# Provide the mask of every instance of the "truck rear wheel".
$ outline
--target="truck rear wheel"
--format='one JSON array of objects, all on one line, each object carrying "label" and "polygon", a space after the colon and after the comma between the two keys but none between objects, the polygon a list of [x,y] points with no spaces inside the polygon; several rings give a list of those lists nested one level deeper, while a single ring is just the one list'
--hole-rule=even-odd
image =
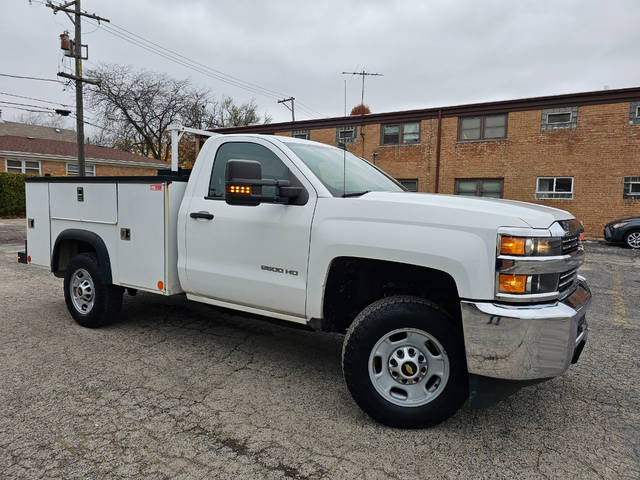
[{"label": "truck rear wheel", "polygon": [[425,299],[409,296],[393,296],[374,302],[359,314],[347,332],[343,346],[342,362],[345,381],[356,403],[373,418],[389,426],[405,428],[429,427],[440,423],[455,413],[468,397],[468,379],[462,333],[454,319],[439,306]]},{"label": "truck rear wheel", "polygon": [[103,283],[101,272],[95,256],[89,253],[82,253],[73,257],[67,267],[64,280],[64,294],[68,310],[77,323],[88,328],[96,328],[111,322],[116,319],[121,308],[123,291],[121,287]]}]

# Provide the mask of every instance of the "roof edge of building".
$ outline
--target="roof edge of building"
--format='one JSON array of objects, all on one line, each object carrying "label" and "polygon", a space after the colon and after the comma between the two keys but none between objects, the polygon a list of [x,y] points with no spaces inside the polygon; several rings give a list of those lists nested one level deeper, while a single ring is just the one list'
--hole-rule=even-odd
[{"label": "roof edge of building", "polygon": [[[154,168],[168,168],[171,164],[164,162],[140,161],[117,159],[109,159],[86,156],[86,162],[101,165],[107,165],[131,167]],[[22,157],[32,158],[36,160],[67,162],[77,162],[77,157],[69,155],[53,154],[23,151],[0,150],[0,157],[4,158],[11,157],[21,158]]]},{"label": "roof edge of building", "polygon": [[327,118],[245,126],[239,127],[228,127],[208,130],[220,133],[273,133],[279,131],[313,128],[322,128],[359,125],[377,123],[414,121],[435,118],[440,114],[444,117],[451,117],[492,113],[506,113],[512,111],[521,111],[545,108],[592,105],[610,103],[616,103],[634,100],[640,100],[640,86],[620,89],[604,90],[517,99],[486,102],[460,105],[380,113],[352,116],[331,117]]}]

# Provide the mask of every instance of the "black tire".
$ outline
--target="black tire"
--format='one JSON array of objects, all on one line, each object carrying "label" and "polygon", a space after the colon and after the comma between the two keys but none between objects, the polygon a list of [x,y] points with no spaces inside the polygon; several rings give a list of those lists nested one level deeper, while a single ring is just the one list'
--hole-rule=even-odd
[{"label": "black tire", "polygon": [[[462,332],[458,322],[438,305],[423,298],[408,296],[392,296],[372,303],[359,314],[348,330],[344,340],[342,355],[343,374],[348,388],[357,404],[369,415],[376,420],[388,426],[404,428],[416,428],[433,426],[447,419],[458,410],[468,397],[468,376]],[[370,356],[378,341],[391,332],[403,328],[425,332],[437,340],[444,349],[449,363],[448,378],[437,396],[424,405],[416,406],[399,406],[384,398],[376,389],[369,375]]]},{"label": "black tire", "polygon": [[624,241],[625,241],[625,245],[629,248],[636,249],[640,248],[640,246],[637,242],[637,238],[640,234],[640,230],[633,230],[626,233]]},{"label": "black tire", "polygon": [[[82,253],[73,257],[67,267],[64,279],[64,292],[66,305],[71,315],[79,325],[89,328],[97,328],[112,322],[116,320],[121,309],[122,304],[123,288],[118,286],[103,283],[100,267],[95,256],[90,253]],[[89,308],[85,302],[85,310],[76,306],[81,300],[74,301],[71,290],[71,285],[77,272],[81,273],[83,278],[88,281],[87,291],[92,295],[93,302]]]}]

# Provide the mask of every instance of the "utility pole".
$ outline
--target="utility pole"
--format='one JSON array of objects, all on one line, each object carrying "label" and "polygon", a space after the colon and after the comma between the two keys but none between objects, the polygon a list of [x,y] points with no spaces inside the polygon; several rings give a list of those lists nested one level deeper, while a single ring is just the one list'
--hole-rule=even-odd
[{"label": "utility pole", "polygon": [[360,75],[362,78],[361,100],[361,105],[364,105],[364,95],[365,77],[368,76],[383,76],[383,74],[378,73],[374,73],[366,72],[364,69],[360,72],[347,72],[343,71],[342,74],[345,75]]},{"label": "utility pole", "polygon": [[[289,98],[278,100],[277,103],[282,104],[288,109],[291,111],[292,115],[292,122],[295,122],[295,118],[294,105],[295,98],[293,97],[289,97]],[[287,105],[287,102],[290,102],[291,106]]]},{"label": "utility pole", "polygon": [[[82,17],[92,18],[98,21],[110,22],[110,20],[81,10],[81,0],[72,0],[58,5],[54,4],[50,1],[47,2],[46,6],[52,9],[54,14],[63,11],[75,25],[75,37],[66,55],[75,58],[75,75],[71,75],[64,72],[58,72],[58,76],[70,79],[75,80],[76,98],[76,105],[78,164],[78,174],[81,178],[85,176],[85,155],[84,132],[83,97],[83,83],[88,83],[99,86],[99,82],[91,79],[83,78],[82,73],[82,60],[88,58],[88,48],[86,58],[82,54],[82,47],[88,47],[81,43],[81,21]],[[69,9],[73,4],[74,10]]]}]

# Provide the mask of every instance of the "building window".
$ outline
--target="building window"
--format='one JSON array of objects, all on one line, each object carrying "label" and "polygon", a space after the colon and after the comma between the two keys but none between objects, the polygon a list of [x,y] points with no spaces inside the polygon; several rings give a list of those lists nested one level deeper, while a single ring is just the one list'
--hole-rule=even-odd
[{"label": "building window", "polygon": [[12,173],[22,173],[32,175],[41,175],[41,165],[39,161],[15,160],[7,159],[5,162],[6,171]]},{"label": "building window", "polygon": [[507,130],[507,114],[501,114],[499,115],[493,115],[470,117],[459,117],[458,128],[458,141],[464,141],[505,139]]},{"label": "building window", "polygon": [[624,177],[624,183],[623,198],[631,198],[640,199],[640,176],[635,177]]},{"label": "building window", "polygon": [[504,178],[462,178],[460,179],[455,179],[455,195],[501,198],[503,197]]},{"label": "building window", "polygon": [[538,177],[537,182],[537,187],[535,197],[537,199],[557,199],[555,198],[569,199],[573,198],[573,177]]},{"label": "building window", "polygon": [[634,102],[630,102],[629,119],[629,124],[634,125],[640,125],[640,101],[636,101]]},{"label": "building window", "polygon": [[408,122],[410,123],[396,124],[388,124],[382,126],[381,144],[384,145],[411,144],[419,143],[420,139],[420,122]]},{"label": "building window", "polygon": [[541,121],[541,130],[550,130],[570,128],[574,128],[577,126],[578,108],[577,106],[575,107],[568,107],[545,109],[542,110]]},{"label": "building window", "polygon": [[293,130],[291,134],[292,137],[295,138],[310,140],[310,130],[308,129],[299,129],[297,130]]},{"label": "building window", "polygon": [[405,187],[408,191],[413,192],[417,192],[418,190],[418,179],[414,178],[415,179],[397,179],[398,182]]},{"label": "building window", "polygon": [[355,126],[350,126],[348,127],[338,127],[336,130],[336,143],[348,143],[356,141],[357,129]]},{"label": "building window", "polygon": [[[71,176],[79,175],[78,174],[79,171],[78,164],[66,163],[66,175]],[[85,164],[85,176],[95,176],[95,165],[91,164]]]}]

